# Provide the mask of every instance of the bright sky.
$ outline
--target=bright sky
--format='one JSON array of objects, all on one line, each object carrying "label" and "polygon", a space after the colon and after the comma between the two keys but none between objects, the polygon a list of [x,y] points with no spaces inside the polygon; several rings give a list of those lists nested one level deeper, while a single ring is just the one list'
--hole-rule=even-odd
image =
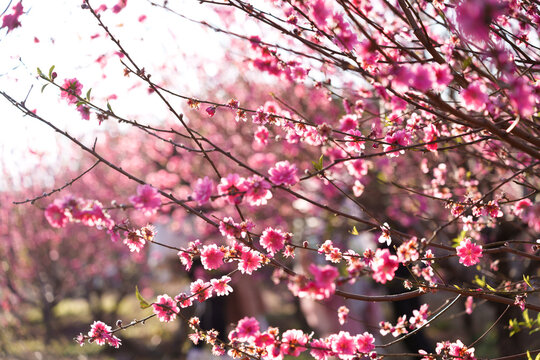
[{"label": "bright sky", "polygon": [[[116,51],[114,44],[103,36],[91,40],[92,35],[103,33],[89,11],[80,8],[81,0],[22,0],[24,13],[20,18],[22,26],[7,34],[5,28],[0,29],[0,89],[8,93],[17,100],[23,100],[29,92],[27,106],[57,125],[91,144],[98,132],[108,130],[105,126],[98,127],[96,121],[83,121],[75,109],[59,98],[58,92],[49,85],[42,94],[41,88],[45,81],[37,79],[37,66],[46,74],[53,64],[58,75],[57,83],[62,84],[65,78],[78,78],[84,86],[83,95],[92,87],[93,101],[105,107],[106,99],[115,93],[119,99],[110,101],[115,112],[146,122],[160,121],[168,115],[164,106],[148,95],[145,88],[131,90],[128,96],[123,95],[135,84],[134,79],[123,77],[123,67],[116,56],[110,58],[104,70],[96,60],[100,55]],[[109,11],[104,14],[103,20],[140,65],[150,70],[156,80],[164,73],[173,82],[173,88],[192,94],[199,92],[194,72],[184,60],[194,56],[216,57],[219,38],[214,32],[201,31],[200,27],[162,9],[151,6],[147,0],[130,0],[126,8],[117,15]],[[65,149],[66,141],[57,141],[61,138],[49,128],[33,119],[24,117],[1,96],[0,101],[0,173],[10,173],[33,168],[41,161],[51,163],[69,155]],[[184,0],[176,3],[176,10],[190,17],[201,18],[201,6],[194,0]],[[0,0],[0,12],[9,6],[8,15],[17,1]],[[95,8],[104,3],[111,9],[117,1],[100,0],[91,2]],[[214,70],[209,64],[205,70],[210,76]],[[47,153],[43,159],[38,159],[34,153]],[[148,17],[142,22],[137,21],[142,14]],[[204,13],[206,20],[214,14]],[[0,178],[0,189],[5,186]],[[100,78],[105,71],[107,78]],[[168,69],[160,68],[164,63]]]}]

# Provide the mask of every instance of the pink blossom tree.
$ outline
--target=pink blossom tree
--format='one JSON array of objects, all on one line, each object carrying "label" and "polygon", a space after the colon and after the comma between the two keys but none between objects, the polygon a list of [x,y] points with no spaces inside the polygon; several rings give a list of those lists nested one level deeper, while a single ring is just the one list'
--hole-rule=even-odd
[{"label": "pink blossom tree", "polygon": [[[26,116],[51,128],[109,171],[99,176],[128,180],[131,185],[112,189],[115,203],[131,203],[126,217],[105,207],[91,190],[81,199],[66,198],[50,201],[44,214],[52,227],[65,228],[74,221],[99,230],[104,245],[121,240],[135,255],[148,245],[169,249],[188,272],[198,260],[208,275],[192,280],[188,290],[160,295],[151,302],[137,293],[142,309],[151,308],[147,318],[114,328],[97,320],[77,341],[119,347],[123,330],[155,317],[161,322],[181,321],[192,330],[189,337],[194,344],[207,343],[215,355],[227,354],[236,358],[275,359],[309,353],[314,359],[403,357],[473,359],[485,357],[474,348],[490,331],[497,331],[503,345],[508,335],[540,327],[528,314],[540,311],[538,278],[540,205],[537,201],[540,152],[538,105],[540,100],[539,5],[528,1],[484,0],[437,1],[283,0],[259,2],[239,0],[196,2],[207,19],[189,18],[168,2],[152,4],[163,12],[221,34],[229,50],[217,59],[189,59],[201,88],[197,92],[179,80],[183,73],[170,62],[142,64],[139,51],[120,37],[111,25],[130,6],[123,0],[111,8],[86,0],[81,5],[111,49],[106,61],[119,62],[134,88],[147,88],[147,98],[168,111],[158,126],[111,106],[109,94],[93,94],[73,75],[58,76],[52,67],[48,73],[38,69],[40,80],[80,113],[81,121],[93,121],[116,130],[115,123],[131,126],[106,147],[87,144],[2,89],[0,94]],[[238,279],[253,276],[272,279],[277,293],[327,305],[335,299],[348,302],[333,311],[339,326],[331,330],[280,328],[249,315],[229,326],[226,335],[204,325],[199,317],[188,315],[192,306],[240,291]],[[447,334],[433,346],[398,354],[394,344],[405,342],[429,326],[436,326],[442,315],[461,302],[470,317],[476,304],[491,304],[497,315],[477,334]],[[363,315],[348,310],[351,303],[399,303],[422,297],[415,310],[380,319],[367,331],[350,332],[344,326]],[[181,236],[176,244],[163,243],[146,221],[154,216],[168,219]],[[537,347],[513,338],[515,346],[500,346],[498,355],[525,356]],[[353,290],[364,284],[376,290],[365,293]],[[215,76],[204,67],[216,66]]]}]

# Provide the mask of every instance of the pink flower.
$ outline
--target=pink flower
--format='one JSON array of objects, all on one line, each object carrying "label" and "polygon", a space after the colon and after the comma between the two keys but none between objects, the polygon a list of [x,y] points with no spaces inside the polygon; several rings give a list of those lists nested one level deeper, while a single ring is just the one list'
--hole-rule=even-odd
[{"label": "pink flower", "polygon": [[171,297],[166,294],[157,296],[157,301],[152,305],[154,314],[156,314],[160,322],[169,322],[175,320],[177,314],[180,310],[176,305],[175,301]]},{"label": "pink flower", "polygon": [[412,82],[412,86],[416,89],[423,92],[432,89],[435,79],[435,75],[431,66],[427,64],[415,64],[412,69],[413,75]]},{"label": "pink flower", "polygon": [[352,188],[354,196],[359,197],[363,194],[365,187],[359,180],[355,180],[355,182]]},{"label": "pink flower", "polygon": [[312,346],[310,353],[316,360],[325,360],[329,359],[332,355],[333,354],[329,345],[328,346],[328,341],[326,341],[322,339],[317,339],[312,341],[310,345]]},{"label": "pink flower", "polygon": [[193,259],[191,255],[188,252],[180,250],[177,254],[181,263],[185,266],[186,271],[188,271],[190,270],[193,263]]},{"label": "pink flower", "polygon": [[369,162],[362,159],[358,159],[354,160],[350,160],[345,162],[346,167],[349,174],[354,177],[358,179],[360,179],[368,173],[369,169]]},{"label": "pink flower", "polygon": [[100,321],[93,321],[95,322],[91,325],[91,329],[88,334],[92,341],[99,345],[104,345],[107,341],[108,337],[109,337],[112,330],[111,327]]},{"label": "pink flower", "polygon": [[302,352],[306,350],[304,346],[308,341],[308,336],[300,330],[291,329],[282,334],[282,343],[280,347],[282,353],[286,355],[290,355],[296,357]]},{"label": "pink flower", "polygon": [[3,18],[2,26],[0,28],[7,27],[8,29],[8,33],[12,30],[20,26],[21,26],[21,24],[19,20],[20,15],[24,14],[23,13],[23,8],[22,3],[20,0],[12,9],[15,11],[11,14],[5,15]]},{"label": "pink flower", "polygon": [[340,324],[340,325],[344,325],[347,319],[349,313],[349,309],[345,306],[340,306],[338,309],[338,320]]},{"label": "pink flower", "polygon": [[464,90],[461,93],[466,109],[472,111],[483,111],[485,108],[488,101],[488,97],[486,93],[487,90],[485,85],[478,81],[472,83]]},{"label": "pink flower", "polygon": [[143,249],[146,242],[142,235],[140,234],[138,230],[136,231],[135,230],[131,231],[125,232],[125,237],[123,241],[123,243],[127,245],[129,248],[131,253],[132,252],[136,252],[138,253]]},{"label": "pink flower", "polygon": [[90,342],[94,342],[99,345],[103,345],[107,344],[116,348],[118,348],[121,344],[120,340],[115,336],[111,334],[112,330],[111,327],[100,321],[95,321],[91,326],[91,328],[88,334],[89,340]]},{"label": "pink flower", "polygon": [[229,285],[228,284],[231,280],[232,279],[228,276],[224,276],[219,279],[211,279],[211,283],[213,287],[213,289],[217,296],[225,296],[232,292],[233,292],[233,288]]},{"label": "pink flower", "polygon": [[459,262],[466,266],[471,266],[476,264],[481,260],[479,260],[482,256],[482,246],[475,244],[471,242],[471,238],[466,238],[461,241],[459,246],[456,249],[457,255],[460,257]]},{"label": "pink flower", "polygon": [[255,337],[259,332],[259,322],[253,317],[245,317],[239,321],[236,328],[236,333],[240,341],[247,341],[251,338]]},{"label": "pink flower", "polygon": [[241,203],[248,188],[248,184],[247,184],[245,179],[237,174],[229,174],[226,178],[222,178],[220,183],[217,187],[218,193],[221,195],[226,195],[226,200],[231,204],[239,204]]},{"label": "pink flower", "polygon": [[60,95],[62,99],[64,97],[69,104],[75,104],[78,100],[77,96],[80,96],[82,93],[82,84],[75,78],[71,79],[65,79],[64,83],[62,87],[63,90]]},{"label": "pink flower", "polygon": [[60,206],[58,201],[55,201],[48,206],[45,211],[45,216],[47,220],[51,226],[57,228],[61,228],[65,227],[68,222],[69,218],[66,214],[66,210]]},{"label": "pink flower", "polygon": [[287,161],[281,161],[276,163],[274,167],[269,170],[270,179],[274,184],[279,185],[292,186],[297,183],[299,179],[297,175],[297,169],[295,164],[291,164]]},{"label": "pink flower", "polygon": [[368,332],[364,332],[363,334],[360,334],[356,336],[357,346],[358,351],[362,353],[368,353],[372,351],[375,347],[374,343],[375,341],[373,335]]},{"label": "pink flower", "polygon": [[458,25],[465,35],[475,40],[483,41],[487,41],[489,38],[490,25],[493,19],[497,18],[501,13],[503,6],[498,0],[462,0],[456,9],[456,13],[458,21]]},{"label": "pink flower", "polygon": [[449,346],[449,355],[454,356],[459,360],[475,360],[474,354],[475,350],[474,348],[468,348],[459,340],[458,339],[455,343],[451,343]]},{"label": "pink flower", "polygon": [[340,126],[339,130],[343,132],[348,132],[348,131],[356,129],[358,126],[358,121],[356,115],[349,115],[349,114],[344,116],[339,120]]},{"label": "pink flower", "polygon": [[242,230],[241,232],[240,224],[234,222],[234,220],[230,217],[225,217],[220,223],[219,227],[220,233],[230,239],[233,239],[243,237],[241,236]]},{"label": "pink flower", "polygon": [[268,227],[263,232],[260,238],[260,243],[272,256],[284,247],[285,243],[285,234],[279,229],[275,229]]},{"label": "pink flower", "polygon": [[156,213],[161,204],[161,200],[159,194],[157,190],[149,185],[145,184],[146,185],[139,185],[137,188],[137,196],[132,196],[129,198],[130,202],[134,205],[135,209],[143,210],[144,215],[150,216]]},{"label": "pink flower", "polygon": [[269,135],[268,129],[264,126],[259,126],[257,130],[254,134],[254,135],[256,142],[262,145],[267,145],[268,141]]},{"label": "pink flower", "polygon": [[[403,146],[407,146],[410,144],[411,138],[409,134],[404,130],[399,130],[394,133],[386,136],[384,140],[387,144],[383,144],[383,151],[387,152],[399,148],[395,145]],[[397,157],[401,154],[403,154],[406,152],[403,150],[398,151],[394,151],[386,155],[389,157]]]},{"label": "pink flower", "polygon": [[397,256],[391,255],[389,249],[377,249],[374,259],[371,263],[371,267],[373,271],[373,279],[378,282],[384,284],[388,281],[390,281],[395,277],[395,272],[399,266],[399,262]]},{"label": "pink flower", "polygon": [[331,3],[327,0],[313,0],[310,5],[311,13],[311,17],[318,27],[324,28],[326,24],[327,19],[329,19],[333,11],[333,7]]},{"label": "pink flower", "polygon": [[218,248],[216,244],[212,244],[208,246],[203,246],[200,256],[203,267],[208,270],[218,269],[223,263],[224,253]]},{"label": "pink flower", "polygon": [[534,88],[530,85],[529,85],[525,79],[520,77],[515,80],[510,86],[509,95],[510,103],[516,112],[521,116],[527,118],[531,117],[535,112],[535,97]]},{"label": "pink flower", "polygon": [[527,209],[532,206],[532,201],[529,199],[528,198],[518,201],[514,207],[513,211],[516,216],[521,216],[524,212]]},{"label": "pink flower", "polygon": [[202,303],[204,301],[212,296],[212,287],[211,283],[205,282],[203,280],[199,279],[194,282],[191,283],[190,288],[191,293],[196,296],[197,300]]},{"label": "pink flower", "polygon": [[248,203],[253,206],[257,206],[266,205],[268,200],[272,198],[272,194],[270,190],[272,188],[271,184],[262,177],[258,175],[254,175],[250,178],[248,178],[246,184],[248,188],[245,195]]},{"label": "pink flower", "polygon": [[213,117],[215,114],[217,107],[215,106],[209,106],[211,107],[207,107],[206,110],[207,114],[211,117]]},{"label": "pink flower", "polygon": [[338,334],[334,334],[329,337],[331,345],[332,351],[338,355],[338,357],[343,358],[341,355],[354,355],[356,348],[355,337],[351,336],[349,332],[344,331],[340,331]]},{"label": "pink flower", "polygon": [[112,10],[115,14],[120,12],[122,10],[127,6],[127,0],[119,0],[119,2],[114,6]]},{"label": "pink flower", "polygon": [[77,112],[78,110],[81,116],[84,120],[89,120],[90,118],[90,109],[89,107],[84,105],[81,105],[77,107]]},{"label": "pink flower", "polygon": [[348,151],[353,151],[358,153],[362,153],[362,152],[365,148],[365,144],[364,146],[365,141],[361,140],[362,136],[362,133],[358,130],[350,130],[346,132],[351,135],[349,135],[345,136],[344,140],[346,141],[345,145],[346,145]]},{"label": "pink flower", "polygon": [[177,294],[174,299],[181,308],[184,308],[192,306],[193,302],[193,297],[186,295],[188,294],[182,293]]},{"label": "pink flower", "polygon": [[441,91],[445,89],[447,86],[453,79],[450,68],[447,64],[434,64],[432,66],[435,78],[435,87],[434,85],[435,90]]},{"label": "pink flower", "polygon": [[198,179],[195,184],[193,188],[193,192],[192,197],[200,206],[208,202],[212,193],[214,186],[214,184],[212,180],[206,176],[202,179]]},{"label": "pink flower", "polygon": [[465,302],[465,308],[466,308],[465,312],[470,315],[473,311],[473,298],[472,296],[468,296]]},{"label": "pink flower", "polygon": [[311,281],[298,291],[298,296],[302,297],[306,296],[318,300],[322,300],[328,298],[335,293],[336,286],[334,281],[339,275],[339,274],[336,268],[330,265],[319,267],[311,263],[308,270],[314,275],[314,281]]},{"label": "pink flower", "polygon": [[[429,143],[436,140],[440,135],[440,134],[437,128],[432,124],[428,124],[424,129],[424,135],[425,133],[423,140],[425,143]],[[438,147],[438,143],[432,143],[426,145],[426,148],[431,151],[436,151]]]},{"label": "pink flower", "polygon": [[262,258],[260,254],[256,251],[250,249],[246,247],[242,252],[238,268],[243,274],[246,273],[249,275],[254,271],[261,267],[262,263]]},{"label": "pink flower", "polygon": [[380,227],[381,231],[381,234],[379,238],[378,237],[378,242],[382,244],[386,243],[389,247],[392,241],[391,237],[390,230],[388,223],[384,223],[383,226]]}]

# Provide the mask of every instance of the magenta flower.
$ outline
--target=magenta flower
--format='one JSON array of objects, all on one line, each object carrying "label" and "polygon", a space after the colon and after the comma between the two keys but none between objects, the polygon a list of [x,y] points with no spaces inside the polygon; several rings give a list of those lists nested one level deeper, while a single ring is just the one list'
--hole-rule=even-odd
[{"label": "magenta flower", "polygon": [[[93,342],[99,345],[103,345],[107,344],[116,348],[117,348],[121,345],[121,341],[115,336],[111,334],[112,330],[111,327],[100,321],[94,321],[88,334],[89,340],[91,342]],[[79,336],[79,343],[81,340]]]},{"label": "magenta flower", "polygon": [[363,334],[360,334],[356,336],[357,346],[359,352],[364,353],[368,353],[372,351],[375,347],[374,343],[375,341],[373,335],[368,332],[364,332]]},{"label": "magenta flower", "polygon": [[228,276],[224,276],[219,279],[211,279],[211,283],[214,291],[217,296],[225,296],[232,292],[233,292],[233,288],[229,285],[228,284],[231,280],[232,279]]},{"label": "magenta flower", "polygon": [[222,178],[220,183],[217,188],[219,195],[226,195],[225,199],[231,204],[239,204],[241,203],[248,188],[245,178],[241,177],[237,174],[229,174],[226,178]]},{"label": "magenta flower", "polygon": [[254,134],[255,141],[259,144],[262,145],[267,145],[268,141],[269,135],[268,129],[264,126],[259,126]]},{"label": "magenta flower", "polygon": [[248,186],[246,193],[246,199],[249,204],[253,206],[257,206],[266,205],[268,200],[272,198],[272,194],[270,190],[272,187],[272,185],[262,177],[258,175],[253,175],[251,178],[247,179],[246,185]]},{"label": "magenta flower", "polygon": [[62,88],[63,90],[60,95],[62,99],[63,97],[70,104],[75,104],[78,100],[77,96],[80,96],[82,93],[82,84],[75,78],[71,79],[65,79]]},{"label": "magenta flower", "polygon": [[172,321],[176,319],[177,314],[180,310],[176,305],[176,303],[171,297],[166,294],[157,296],[157,301],[152,305],[154,314],[156,314],[160,322],[168,322]]},{"label": "magenta flower", "polygon": [[203,302],[209,298],[212,297],[212,284],[199,279],[194,282],[191,283],[190,288],[191,293],[196,296],[197,300],[202,303]]},{"label": "magenta flower", "polygon": [[218,248],[216,244],[212,244],[207,246],[203,246],[200,256],[203,267],[208,270],[218,269],[223,263],[224,253]]},{"label": "magenta flower", "polygon": [[306,350],[304,346],[308,341],[308,336],[300,330],[295,329],[291,329],[284,332],[282,338],[282,343],[280,348],[282,353],[286,355],[290,355],[296,357],[302,352]]},{"label": "magenta flower", "polygon": [[214,187],[214,184],[212,180],[206,176],[202,179],[198,179],[195,184],[193,190],[192,198],[200,204],[198,205],[202,205],[209,201],[211,195]]},{"label": "magenta flower", "polygon": [[476,264],[481,260],[479,260],[482,256],[482,246],[475,244],[471,242],[471,238],[466,238],[461,241],[459,246],[456,249],[457,255],[460,257],[459,262],[466,266],[471,266]]},{"label": "magenta flower", "polygon": [[99,345],[103,345],[106,344],[107,340],[110,336],[111,331],[112,331],[111,327],[100,321],[93,321],[95,322],[91,325],[91,329],[88,334],[92,341]]},{"label": "magenta flower", "polygon": [[326,360],[331,358],[332,354],[333,354],[329,344],[328,345],[329,341],[328,339],[317,339],[312,341],[310,345],[312,346],[310,353],[316,360]]},{"label": "magenta flower", "polygon": [[144,215],[150,216],[156,213],[161,204],[161,200],[159,196],[158,190],[154,188],[149,185],[145,184],[146,185],[139,185],[137,188],[137,196],[132,196],[128,199],[131,201],[135,208],[143,211]]},{"label": "magenta flower", "polygon": [[259,326],[259,322],[253,317],[245,317],[239,321],[236,328],[236,333],[240,341],[246,341],[258,335],[260,327]]},{"label": "magenta flower", "polygon": [[248,273],[246,274],[251,275],[253,271],[257,270],[262,264],[262,259],[261,255],[257,251],[249,249],[250,248],[245,247],[242,252],[238,268],[243,274]]},{"label": "magenta flower", "polygon": [[389,249],[377,249],[374,259],[371,263],[371,267],[373,271],[373,275],[372,276],[375,281],[384,284],[388,281],[390,281],[395,277],[395,272],[399,266],[399,262],[397,256],[391,255]]},{"label": "magenta flower", "polygon": [[124,237],[123,243],[127,245],[129,248],[131,253],[132,252],[136,252],[138,253],[143,249],[146,242],[142,235],[137,231],[128,231],[130,232],[125,232],[125,239]]},{"label": "magenta flower", "polygon": [[486,86],[478,81],[472,83],[464,90],[461,93],[464,103],[466,109],[472,111],[483,111],[485,108],[488,101],[488,97],[486,93]]},{"label": "magenta flower", "polygon": [[[404,130],[399,130],[392,134],[386,136],[384,140],[387,144],[383,144],[383,150],[386,152],[397,149],[397,145],[402,146],[406,146],[410,145],[411,139],[411,135]],[[397,157],[401,154],[403,154],[406,152],[403,150],[398,151],[394,151],[386,155],[389,157]]]},{"label": "magenta flower", "polygon": [[269,170],[270,179],[274,184],[279,185],[291,186],[295,184],[299,181],[297,174],[297,169],[295,164],[291,164],[287,161],[281,161],[276,163],[274,167]]},{"label": "magenta flower", "polygon": [[11,14],[5,15],[3,18],[2,26],[0,28],[7,27],[8,29],[8,33],[12,30],[20,26],[21,26],[21,24],[19,20],[20,15],[24,14],[23,13],[23,8],[22,3],[20,0],[12,9],[15,11]]},{"label": "magenta flower", "polygon": [[430,65],[422,64],[416,64],[412,69],[413,74],[412,82],[412,86],[416,89],[423,92],[430,90],[433,86],[435,79],[435,75]]},{"label": "magenta flower", "polygon": [[459,27],[465,35],[475,40],[482,41],[488,41],[491,22],[501,14],[504,7],[500,1],[496,0],[462,0],[457,7],[456,12]]},{"label": "magenta flower", "polygon": [[260,243],[272,256],[284,247],[285,243],[285,234],[279,229],[275,229],[268,227],[263,232],[260,238]]},{"label": "magenta flower", "polygon": [[69,219],[67,215],[66,216],[66,211],[63,207],[59,206],[58,201],[55,201],[48,206],[45,211],[45,216],[47,220],[51,226],[57,228],[61,228],[65,227]]},{"label": "magenta flower", "polygon": [[345,136],[344,140],[346,141],[345,145],[346,145],[348,151],[352,151],[354,152],[361,153],[365,148],[365,144],[364,146],[365,141],[362,140],[362,133],[358,130],[350,130],[346,132],[350,135]]},{"label": "magenta flower", "polygon": [[355,337],[351,336],[349,332],[344,331],[340,331],[338,334],[334,334],[329,337],[330,339],[332,351],[338,355],[338,357],[343,358],[342,355],[354,355],[356,348]]}]

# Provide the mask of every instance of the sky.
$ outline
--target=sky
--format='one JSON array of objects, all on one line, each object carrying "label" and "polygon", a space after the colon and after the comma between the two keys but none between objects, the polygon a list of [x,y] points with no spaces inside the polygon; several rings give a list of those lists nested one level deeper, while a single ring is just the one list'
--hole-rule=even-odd
[{"label": "sky", "polygon": [[[111,130],[105,126],[98,126],[97,121],[83,121],[75,109],[60,98],[57,90],[49,85],[42,93],[41,88],[45,82],[37,77],[38,66],[45,74],[53,64],[58,75],[57,82],[62,84],[64,79],[77,78],[84,85],[83,94],[92,87],[93,100],[104,107],[108,99],[115,111],[125,116],[149,123],[159,122],[168,116],[164,106],[148,96],[146,89],[136,87],[136,80],[123,77],[123,68],[118,56],[110,56],[106,64],[96,61],[100,55],[111,54],[117,50],[112,42],[105,38],[95,19],[88,11],[81,8],[79,0],[22,0],[24,12],[19,19],[22,26],[8,33],[6,28],[0,29],[0,89],[19,101],[27,98],[26,104],[40,115],[89,144],[93,143],[96,136]],[[175,78],[174,86],[194,95],[200,90],[194,71],[190,70],[186,60],[194,57],[216,57],[217,50],[221,45],[219,36],[162,9],[152,6],[148,0],[130,0],[126,8],[117,14],[107,11],[101,17],[138,63],[148,69],[152,69],[156,79],[162,74]],[[0,173],[16,174],[34,169],[40,164],[53,164],[63,159],[76,159],[79,154],[73,153],[67,141],[63,140],[48,127],[29,117],[25,117],[2,97],[0,98]],[[201,8],[195,0],[184,0],[176,3],[177,11],[188,16],[213,21],[212,14],[201,13]],[[0,0],[0,12],[15,5],[18,1]],[[104,3],[111,9],[117,1],[100,0],[91,2],[95,8]],[[209,62],[205,69],[209,76],[216,71]],[[0,189],[7,185],[0,180]],[[146,15],[146,20],[140,21],[141,15]],[[119,99],[112,99],[115,94]]]}]

